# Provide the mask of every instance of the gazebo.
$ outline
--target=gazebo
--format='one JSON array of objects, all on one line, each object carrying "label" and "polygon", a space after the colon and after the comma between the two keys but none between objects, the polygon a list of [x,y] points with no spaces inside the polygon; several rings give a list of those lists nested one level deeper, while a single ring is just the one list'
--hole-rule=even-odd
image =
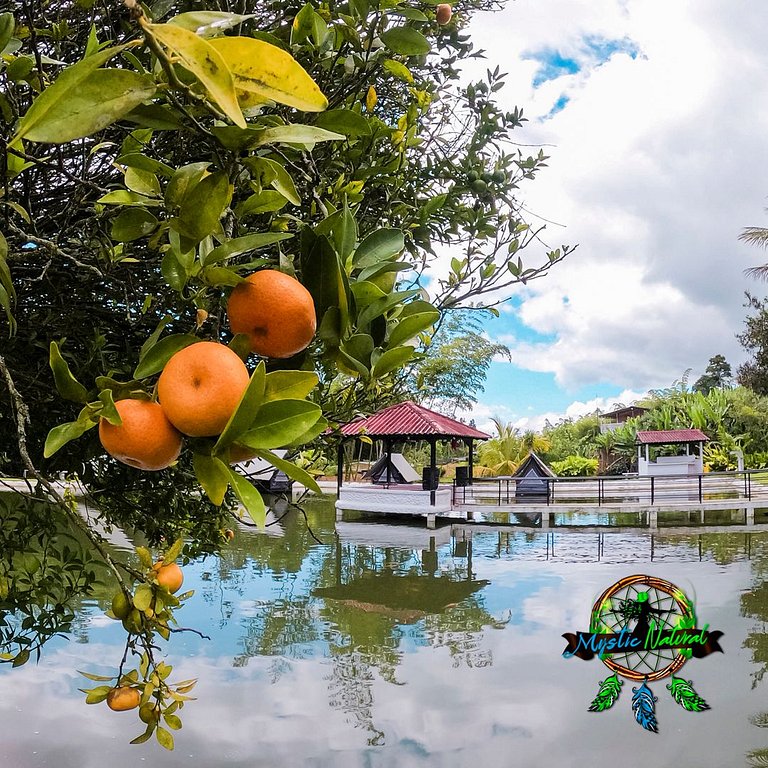
[{"label": "gazebo", "polygon": [[[638,475],[643,476],[678,475],[698,475],[703,473],[703,446],[705,442],[709,441],[709,437],[699,429],[638,431],[636,440],[638,453]],[[657,456],[653,461],[651,451],[653,447],[664,445],[685,445],[685,454],[672,456]],[[691,452],[696,445],[698,452]]]},{"label": "gazebo", "polygon": [[[337,509],[418,514],[449,510],[452,502],[451,489],[438,489],[439,477],[436,462],[436,445],[440,440],[462,440],[468,448],[467,480],[472,482],[474,441],[490,439],[490,435],[468,425],[410,401],[406,401],[386,408],[368,417],[355,420],[341,426],[342,439],[338,448],[337,475]],[[344,443],[362,436],[383,441],[386,458],[387,475],[385,485],[353,483],[343,487]],[[390,471],[393,444],[425,440],[430,446],[430,465],[424,468],[422,484],[391,485]]]}]

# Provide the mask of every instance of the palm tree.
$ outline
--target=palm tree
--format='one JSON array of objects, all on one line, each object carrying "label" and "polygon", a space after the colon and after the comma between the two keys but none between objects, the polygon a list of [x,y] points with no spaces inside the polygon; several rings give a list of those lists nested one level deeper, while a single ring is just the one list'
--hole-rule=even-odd
[{"label": "palm tree", "polygon": [[499,418],[492,418],[493,422],[497,432],[497,436],[486,442],[478,449],[479,467],[487,469],[491,475],[504,476],[513,474],[520,464],[528,455],[530,451],[539,452],[546,452],[550,446],[549,440],[543,436],[530,431],[522,433],[510,423],[505,424]]},{"label": "palm tree", "polygon": [[[759,247],[768,248],[768,228],[762,227],[746,227],[738,237],[739,240]],[[768,263],[747,269],[745,273],[750,276],[759,279],[768,279]]]}]

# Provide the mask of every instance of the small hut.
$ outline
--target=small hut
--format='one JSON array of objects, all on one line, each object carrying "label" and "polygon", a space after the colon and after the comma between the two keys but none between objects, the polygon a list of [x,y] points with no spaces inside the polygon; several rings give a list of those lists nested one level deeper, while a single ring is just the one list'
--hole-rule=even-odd
[{"label": "small hut", "polygon": [[[366,418],[357,419],[341,426],[342,439],[338,449],[337,484],[339,497],[336,503],[337,509],[351,509],[378,512],[402,512],[412,514],[428,513],[430,508],[451,509],[452,488],[439,488],[439,477],[436,458],[437,443],[444,440],[464,442],[468,450],[467,474],[471,481],[473,469],[473,448],[475,440],[488,440],[490,436],[473,427],[410,401],[406,401],[386,408]],[[358,484],[349,484],[343,488],[344,442],[362,437],[383,441],[385,462],[384,471],[378,484],[365,487]],[[393,444],[426,441],[430,446],[430,463],[423,471],[421,488],[397,487],[392,471]]]},{"label": "small hut", "polygon": [[[254,485],[259,491],[276,494],[281,493],[291,493],[293,482],[287,475],[265,459],[255,458],[236,463],[234,468]],[[286,450],[282,450],[274,452],[280,458],[286,454]]]},{"label": "small hut", "polygon": [[[643,476],[678,475],[697,475],[703,473],[703,445],[710,439],[705,433],[697,429],[637,431],[638,475]],[[658,455],[660,446],[678,446],[677,455]],[[685,453],[679,453],[684,448]]]},{"label": "small hut", "polygon": [[370,478],[372,482],[382,484],[388,482],[387,477],[390,478],[389,482],[400,484],[419,483],[422,479],[401,453],[391,453],[388,467],[387,460],[387,456],[383,455],[364,473],[364,477]]},{"label": "small hut", "polygon": [[547,500],[549,491],[548,479],[556,477],[552,470],[531,450],[528,455],[519,466],[512,476],[516,480],[515,499],[524,499],[528,501]]}]

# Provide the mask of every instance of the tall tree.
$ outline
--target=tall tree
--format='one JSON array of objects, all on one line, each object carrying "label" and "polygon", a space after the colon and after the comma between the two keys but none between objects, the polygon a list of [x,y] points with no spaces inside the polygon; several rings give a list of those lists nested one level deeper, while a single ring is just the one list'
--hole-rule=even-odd
[{"label": "tall tree", "polygon": [[477,396],[481,392],[492,360],[497,356],[509,357],[509,350],[505,345],[493,342],[483,335],[483,320],[490,317],[492,313],[475,310],[458,310],[451,313],[436,333],[425,355],[413,368],[416,374],[414,397],[429,407],[436,408],[453,416],[460,410],[469,410],[477,401]]},{"label": "tall tree", "polygon": [[718,354],[710,358],[708,365],[703,375],[697,379],[693,386],[693,390],[706,395],[714,388],[726,388],[732,386],[732,372],[730,364],[727,362],[723,355]]},{"label": "tall tree", "polygon": [[742,346],[750,355],[750,359],[737,368],[737,379],[738,383],[760,395],[768,395],[768,299],[758,299],[747,291],[745,306],[755,313],[748,315],[745,320],[745,330],[736,336]]}]

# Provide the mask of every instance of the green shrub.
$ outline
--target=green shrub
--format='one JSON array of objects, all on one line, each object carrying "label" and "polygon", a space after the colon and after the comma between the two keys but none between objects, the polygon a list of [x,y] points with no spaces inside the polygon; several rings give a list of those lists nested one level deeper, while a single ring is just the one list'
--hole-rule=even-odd
[{"label": "green shrub", "polygon": [[551,466],[556,475],[565,477],[588,476],[596,475],[598,468],[598,459],[594,458],[587,458],[575,455],[571,455],[560,461],[552,462]]}]

